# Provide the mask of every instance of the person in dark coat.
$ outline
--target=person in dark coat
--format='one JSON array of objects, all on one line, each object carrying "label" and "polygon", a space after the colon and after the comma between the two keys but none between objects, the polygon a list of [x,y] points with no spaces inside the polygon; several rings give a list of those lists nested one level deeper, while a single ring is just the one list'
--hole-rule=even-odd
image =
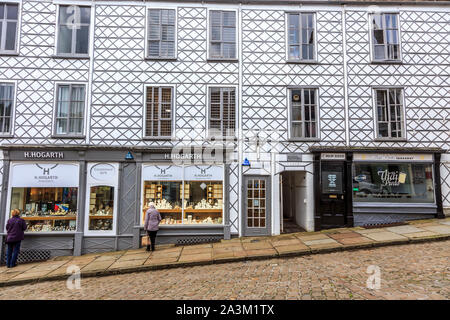
[{"label": "person in dark coat", "polygon": [[17,260],[20,250],[21,241],[24,239],[24,231],[28,228],[24,219],[20,218],[20,212],[17,208],[11,211],[12,217],[8,221],[6,226],[7,234],[6,242],[7,246],[7,258],[6,263],[8,268],[16,267],[17,263]]},{"label": "person in dark coat", "polygon": [[[159,231],[159,226],[161,219],[162,219],[160,214],[153,203],[150,203],[149,208],[146,212],[146,216],[145,220],[144,229],[146,230],[151,242],[151,250],[153,251],[155,250],[156,236],[158,229]],[[147,245],[147,251],[150,251],[150,245]]]}]

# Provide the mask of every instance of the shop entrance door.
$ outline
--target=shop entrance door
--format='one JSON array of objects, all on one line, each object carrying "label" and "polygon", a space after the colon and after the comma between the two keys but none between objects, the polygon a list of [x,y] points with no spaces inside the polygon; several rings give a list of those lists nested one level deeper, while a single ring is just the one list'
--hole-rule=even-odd
[{"label": "shop entrance door", "polygon": [[346,213],[345,184],[346,178],[345,162],[331,162],[323,161],[321,164],[320,204],[321,222],[321,228],[333,228],[346,226]]},{"label": "shop entrance door", "polygon": [[242,223],[244,236],[259,236],[270,235],[271,227],[271,214],[270,207],[271,209],[270,196],[270,178],[265,176],[246,176],[244,179],[244,192],[243,219]]}]

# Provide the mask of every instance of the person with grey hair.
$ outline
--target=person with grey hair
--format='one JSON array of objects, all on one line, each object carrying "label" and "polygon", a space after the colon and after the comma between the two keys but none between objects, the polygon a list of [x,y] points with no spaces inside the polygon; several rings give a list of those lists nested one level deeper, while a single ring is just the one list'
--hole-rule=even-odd
[{"label": "person with grey hair", "polygon": [[6,242],[7,246],[7,255],[6,260],[7,268],[11,268],[16,266],[18,257],[20,250],[21,241],[24,240],[24,233],[27,228],[27,225],[24,219],[20,218],[20,211],[17,209],[13,209],[11,213],[12,216],[7,222],[6,228],[7,232]]},{"label": "person with grey hair", "polygon": [[[157,231],[159,230],[159,226],[161,219],[162,219],[160,214],[156,208],[155,207],[154,203],[150,203],[149,208],[146,212],[146,214],[144,228],[147,232],[147,234],[150,239],[151,246],[151,250],[154,251],[155,250],[156,238]],[[150,251],[150,244],[147,244],[147,246],[146,251]]]}]

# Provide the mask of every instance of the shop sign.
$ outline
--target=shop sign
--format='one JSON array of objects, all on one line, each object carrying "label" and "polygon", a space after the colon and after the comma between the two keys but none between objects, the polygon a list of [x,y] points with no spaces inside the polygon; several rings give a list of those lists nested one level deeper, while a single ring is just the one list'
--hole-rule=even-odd
[{"label": "shop sign", "polygon": [[346,158],[346,157],[345,153],[321,153],[321,160],[345,160]]},{"label": "shop sign", "polygon": [[390,171],[386,169],[387,170],[381,170],[377,172],[380,177],[382,186],[398,186],[401,184],[405,183],[406,181],[407,174],[403,172],[395,171]]},{"label": "shop sign", "polygon": [[210,165],[206,165],[202,166],[198,165],[199,166],[191,166],[185,167],[185,180],[194,181],[202,181],[207,180],[205,181],[211,180],[218,181],[223,180],[223,167]]},{"label": "shop sign", "polygon": [[322,192],[325,193],[337,193],[341,194],[342,192],[342,172],[324,171],[322,174]]},{"label": "shop sign", "polygon": [[24,154],[24,158],[41,159],[64,159],[64,152],[59,152],[39,151],[25,151]]},{"label": "shop sign", "polygon": [[143,180],[148,181],[155,181],[182,180],[183,175],[182,168],[183,167],[171,165],[154,165],[150,166],[143,166]]},{"label": "shop sign", "polygon": [[166,153],[168,154],[164,154],[164,159],[169,160],[201,160],[202,158],[202,154],[200,153]]},{"label": "shop sign", "polygon": [[358,153],[354,153],[354,161],[379,161],[402,162],[422,162],[426,161],[429,162],[433,161],[433,154],[388,154],[370,153],[366,154]]},{"label": "shop sign", "polygon": [[14,187],[77,187],[79,183],[79,168],[78,164],[44,163],[24,164],[20,163],[14,163],[11,168],[11,186]]},{"label": "shop sign", "polygon": [[93,179],[100,181],[110,181],[115,179],[116,173],[115,167],[110,164],[97,164],[93,166],[92,166],[90,170],[90,174]]}]

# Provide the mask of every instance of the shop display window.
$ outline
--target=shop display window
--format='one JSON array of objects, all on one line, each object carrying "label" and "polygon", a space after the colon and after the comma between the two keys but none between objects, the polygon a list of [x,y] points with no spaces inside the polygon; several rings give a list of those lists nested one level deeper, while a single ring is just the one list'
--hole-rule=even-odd
[{"label": "shop display window", "polygon": [[77,198],[78,188],[69,187],[51,188],[23,188],[13,187],[11,191],[11,210],[15,209],[19,209],[21,213],[21,217],[26,221],[28,227],[27,232],[43,232],[66,231],[76,231],[77,209]]},{"label": "shop display window", "polygon": [[143,224],[145,221],[145,215],[150,203],[153,202],[156,208],[160,213],[162,219],[161,224],[182,224],[182,181],[144,181],[144,193]]},{"label": "shop display window", "polygon": [[355,163],[353,169],[353,195],[354,201],[361,202],[378,202],[409,203],[434,203],[434,188],[432,164],[414,163]]},{"label": "shop display window", "polygon": [[223,183],[220,181],[185,181],[185,188],[184,214],[183,223],[185,224],[222,224],[223,200]]},{"label": "shop display window", "polygon": [[113,229],[114,207],[114,187],[108,186],[94,186],[90,188],[89,213],[89,230],[103,230],[110,231]]}]

